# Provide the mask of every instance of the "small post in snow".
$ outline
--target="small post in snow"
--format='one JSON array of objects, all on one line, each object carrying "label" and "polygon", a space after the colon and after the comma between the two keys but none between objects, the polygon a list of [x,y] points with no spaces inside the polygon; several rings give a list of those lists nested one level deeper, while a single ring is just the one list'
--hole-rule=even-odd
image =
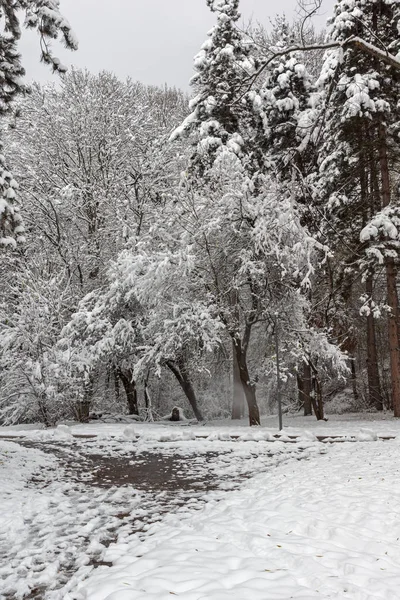
[{"label": "small post in snow", "polygon": [[280,371],[279,348],[279,342],[278,319],[278,315],[276,312],[275,317],[275,343],[276,357],[277,379],[277,400],[278,406],[279,428],[280,432],[283,428],[282,410],[281,393],[281,384]]}]

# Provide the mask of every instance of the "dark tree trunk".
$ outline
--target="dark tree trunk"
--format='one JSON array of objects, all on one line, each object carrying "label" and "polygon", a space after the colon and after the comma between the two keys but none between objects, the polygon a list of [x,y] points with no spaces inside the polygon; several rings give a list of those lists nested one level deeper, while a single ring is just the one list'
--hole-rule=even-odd
[{"label": "dark tree trunk", "polygon": [[46,402],[46,398],[43,394],[38,397],[38,403],[39,411],[41,418],[42,422],[44,423],[45,427],[50,427],[51,425]]},{"label": "dark tree trunk", "polygon": [[317,373],[314,371],[312,378],[312,386],[311,399],[315,415],[318,420],[324,420],[324,413],[322,393],[322,386]]},{"label": "dark tree trunk", "polygon": [[76,404],[76,412],[78,421],[82,423],[86,423],[89,422],[89,417],[91,401],[83,399],[82,401],[78,401]]},{"label": "dark tree trunk", "polygon": [[186,367],[184,363],[183,359],[179,358],[176,362],[172,361],[167,361],[166,365],[176,377],[186,397],[187,398],[196,418],[199,422],[204,420],[200,410],[198,406],[196,395],[191,381]]},{"label": "dark tree trunk", "polygon": [[[360,137],[359,142],[361,150],[361,160],[362,158],[360,178],[361,198],[363,210],[363,224],[365,225],[369,218],[379,210],[381,204],[378,167],[377,168],[375,149],[369,128],[367,127],[365,132],[366,140]],[[382,410],[382,395],[378,362],[375,321],[371,310],[366,319],[367,367],[368,393],[369,404],[379,410]],[[366,295],[370,304],[372,304],[374,274],[372,270],[367,273],[366,284]]]},{"label": "dark tree trunk", "polygon": [[355,357],[351,357],[350,359],[351,377],[352,389],[354,400],[357,404],[359,400],[359,396],[357,384],[357,375],[355,361]]},{"label": "dark tree trunk", "polygon": [[[369,404],[379,410],[383,410],[383,403],[380,380],[376,339],[375,320],[371,310],[367,317],[367,370],[368,386]],[[373,278],[372,274],[369,274],[366,281],[366,293],[369,299],[372,299],[373,285]]]},{"label": "dark tree trunk", "polygon": [[114,385],[115,397],[116,401],[119,401],[120,399],[120,392],[119,379],[118,374],[116,369],[113,370],[114,381]]},{"label": "dark tree trunk", "polygon": [[395,417],[400,417],[400,363],[399,340],[399,331],[398,322],[399,318],[398,299],[397,287],[396,283],[397,277],[397,268],[393,259],[389,258],[386,265],[387,287],[387,303],[391,310],[388,319],[388,330],[391,372],[392,398],[392,404]]},{"label": "dark tree trunk", "polygon": [[[390,308],[390,312],[388,316],[388,330],[390,361],[391,370],[392,402],[395,417],[400,417],[400,356],[399,341],[400,337],[399,332],[399,312],[397,286],[397,269],[394,258],[388,257],[386,261],[387,303]],[[381,176],[382,194],[382,208],[387,207],[390,203],[391,198],[389,166],[388,162],[386,132],[385,126],[381,123],[379,126],[379,160]]]},{"label": "dark tree trunk", "polygon": [[94,391],[94,380],[92,374],[88,380],[85,384],[84,389],[84,394],[82,399],[78,400],[75,410],[76,410],[77,419],[81,422],[85,423],[89,421],[89,414]]},{"label": "dark tree trunk", "polygon": [[304,390],[302,374],[298,373],[297,374],[297,384],[298,400],[299,406],[302,407],[304,406],[304,396],[303,398]]},{"label": "dark tree trunk", "polygon": [[260,425],[260,416],[256,398],[256,386],[251,381],[248,369],[246,351],[240,340],[236,339],[234,342],[234,347],[239,368],[240,379],[242,384],[248,408],[250,426],[255,426]]},{"label": "dark tree trunk", "polygon": [[299,399],[303,407],[304,411],[304,416],[312,415],[311,387],[311,368],[308,363],[304,361],[301,375],[298,375],[298,385]]},{"label": "dark tree trunk", "polygon": [[155,420],[154,419],[152,411],[152,406],[151,397],[149,392],[148,385],[149,373],[148,373],[144,382],[144,395],[145,405],[147,413],[147,420],[152,422]]},{"label": "dark tree trunk", "polygon": [[232,420],[241,419],[244,414],[244,404],[245,400],[243,388],[240,375],[240,371],[236,354],[234,342],[232,342],[232,376],[233,382],[232,399]]},{"label": "dark tree trunk", "polygon": [[136,383],[133,379],[133,374],[131,370],[123,371],[119,370],[118,375],[121,380],[126,394],[128,409],[129,414],[133,415],[139,415],[138,402],[137,394]]},{"label": "dark tree trunk", "polygon": [[111,369],[107,369],[106,377],[105,381],[104,398],[105,400],[109,397],[111,380]]}]

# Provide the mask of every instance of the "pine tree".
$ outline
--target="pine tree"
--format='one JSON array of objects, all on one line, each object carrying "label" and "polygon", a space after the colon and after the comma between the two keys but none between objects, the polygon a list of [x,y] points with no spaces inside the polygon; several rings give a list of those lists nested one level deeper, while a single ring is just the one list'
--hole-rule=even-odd
[{"label": "pine tree", "polygon": [[[254,172],[253,166],[255,155],[252,139],[254,128],[252,121],[259,118],[251,112],[252,100],[246,89],[246,79],[253,75],[257,67],[257,62],[252,52],[253,46],[250,40],[238,30],[237,23],[240,18],[239,8],[239,0],[206,0],[210,10],[217,14],[217,22],[210,32],[194,62],[196,72],[191,81],[196,95],[191,101],[190,106],[191,112],[182,125],[175,130],[171,137],[172,140],[188,135],[192,141],[194,148],[189,167],[191,186],[196,185],[196,180],[203,179],[210,175],[214,164],[226,152],[231,153],[247,166],[247,175],[251,177]],[[233,395],[232,418],[241,418],[243,411],[243,385],[246,392],[246,383],[248,379],[247,366],[242,343],[238,341],[240,336],[232,333]],[[254,388],[247,391],[255,396],[249,401],[249,416],[251,425],[260,423]],[[238,313],[238,292],[232,289],[229,294],[233,312]]]},{"label": "pine tree", "polygon": [[[294,168],[303,171],[304,161],[301,150],[305,147],[304,140],[308,138],[312,129],[312,121],[309,114],[312,107],[312,82],[304,63],[304,58],[301,52],[295,52],[280,56],[270,63],[266,75],[255,104],[260,106],[259,110],[263,125],[263,130],[258,140],[268,165],[274,169],[280,180],[292,180]],[[293,45],[292,33],[288,22],[285,17],[276,18],[274,37],[278,40],[272,51],[280,51]]]},{"label": "pine tree", "polygon": [[[300,217],[295,196],[290,188],[295,162],[305,146],[305,116],[311,108],[308,103],[311,89],[307,72],[298,55],[284,57],[273,64],[265,85],[260,92],[255,54],[247,38],[235,28],[239,17],[237,0],[211,2],[207,3],[217,15],[217,22],[195,63],[197,72],[194,78],[194,84],[197,94],[191,104],[192,112],[171,138],[189,135],[194,139],[195,149],[189,170],[189,179],[192,190],[207,185],[221,196],[229,192],[220,171],[234,169],[240,180],[236,185],[236,194],[244,197],[237,218],[252,239],[252,229],[257,231],[269,201],[269,190],[274,189],[277,195],[269,209],[272,215],[276,209],[283,220],[288,208],[296,222]],[[223,315],[228,309],[226,304],[229,297],[229,319],[224,317],[227,330],[233,341],[233,352],[239,368],[233,371],[239,373],[248,404],[251,425],[259,423],[255,386],[249,374],[248,351],[251,330],[257,310],[267,310],[291,288],[300,287],[309,280],[308,273],[303,280],[302,268],[290,272],[277,260],[269,255],[270,243],[274,244],[274,255],[286,256],[294,239],[275,237],[269,230],[261,244],[250,250],[247,246],[236,260],[228,260],[224,266],[223,296],[217,289],[217,302]],[[285,288],[269,290],[271,297],[265,305],[266,298],[259,296],[260,282],[268,271],[278,269],[277,278],[285,279]],[[263,265],[256,274],[244,258],[250,255]],[[238,271],[247,273],[246,283],[238,285]],[[241,243],[241,232],[237,231],[237,244]],[[275,171],[275,181],[271,181],[271,173]],[[214,206],[214,214],[221,207]]]},{"label": "pine tree", "polygon": [[[62,73],[67,70],[53,53],[49,42],[60,35],[68,49],[77,49],[77,42],[68,22],[61,14],[59,8],[59,0],[4,0],[0,6],[0,17],[3,29],[0,33],[0,116],[7,114],[10,110],[13,102],[18,95],[26,91],[22,78],[25,72],[22,66],[21,57],[18,52],[18,45],[21,35],[21,18],[25,16],[24,26],[29,29],[36,29],[40,37],[41,55],[41,60],[51,66],[53,70]],[[22,220],[15,202],[17,186],[6,163],[1,143],[0,154],[0,246],[10,246],[15,247],[16,243],[24,241]]]},{"label": "pine tree", "polygon": [[[359,237],[361,231],[375,213],[391,205],[395,177],[393,166],[398,154],[396,135],[399,118],[397,99],[400,85],[400,74],[398,70],[354,45],[347,45],[344,49],[329,52],[326,57],[320,80],[325,91],[327,104],[324,140],[321,150],[322,159],[318,193],[325,198],[326,214],[337,235],[336,244],[353,248],[353,259],[365,249],[368,253],[369,241],[365,236],[360,244]],[[335,7],[330,32],[331,40],[341,43],[353,36],[361,37],[366,43],[383,45],[391,54],[397,55],[400,48],[398,29],[400,22],[400,6],[398,2],[363,0],[351,0],[351,2],[338,2]],[[399,313],[396,280],[397,255],[390,247],[384,257],[387,282],[387,302],[390,307],[389,323],[389,344],[391,365],[392,397],[395,416],[400,416],[400,355],[398,345],[399,333]],[[375,403],[381,402],[379,388],[379,372],[369,359],[370,394]],[[370,261],[365,274],[367,294],[371,294],[373,284],[374,264]],[[368,343],[373,353],[373,321],[368,323]]]},{"label": "pine tree", "polygon": [[[260,117],[257,139],[262,165],[260,173],[271,171],[279,184],[282,195],[292,199],[298,206],[304,223],[310,226],[312,222],[309,206],[310,202],[309,192],[304,182],[315,168],[316,156],[313,135],[315,128],[315,120],[317,116],[318,95],[313,85],[312,79],[307,70],[303,53],[298,51],[280,55],[281,52],[295,44],[294,36],[295,32],[285,17],[277,16],[275,20],[270,42],[271,46],[270,51],[279,55],[270,62],[265,73],[265,78],[259,91],[254,97],[254,110]],[[306,360],[297,365],[298,373],[299,397],[304,407],[304,415],[311,414],[312,396],[311,386],[317,375],[316,370],[312,376],[310,363]],[[311,313],[308,318],[309,326],[316,326],[317,319]],[[323,418],[322,409],[316,412]],[[311,287],[308,293],[311,299]]]},{"label": "pine tree", "polygon": [[[15,204],[16,192],[19,186],[6,166],[4,154],[0,154],[0,188],[2,197],[0,199],[0,246],[4,247],[9,246],[15,249],[16,243],[21,243],[25,241],[24,232],[25,231],[19,209]],[[2,150],[2,145],[0,145],[0,153]]]},{"label": "pine tree", "polygon": [[246,120],[249,116],[248,103],[246,96],[246,81],[256,70],[257,62],[252,53],[252,44],[250,39],[238,30],[237,25],[240,15],[238,10],[239,0],[206,0],[210,10],[217,15],[217,23],[211,30],[206,41],[194,61],[195,74],[190,82],[196,94],[189,104],[191,112],[180,127],[175,130],[171,137],[172,140],[185,136],[191,136],[195,148],[191,162],[191,170],[198,170],[201,174],[211,168],[217,156],[224,151],[229,151],[241,157],[251,151],[246,145]]}]

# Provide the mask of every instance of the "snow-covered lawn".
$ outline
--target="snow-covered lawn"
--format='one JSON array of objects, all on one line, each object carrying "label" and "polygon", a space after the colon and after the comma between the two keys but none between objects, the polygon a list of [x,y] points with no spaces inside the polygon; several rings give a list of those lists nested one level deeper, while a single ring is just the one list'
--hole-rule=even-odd
[{"label": "snow-covered lawn", "polygon": [[[190,438],[196,436],[243,436],[259,438],[278,433],[278,417],[274,415],[261,417],[262,427],[249,429],[247,416],[240,420],[233,420],[228,419],[206,422],[201,425],[191,425],[187,423],[168,424],[167,422],[157,423],[135,423],[131,426],[119,423],[113,423],[93,422],[89,424],[71,424],[67,429],[67,435],[71,433],[82,435],[98,435],[106,438],[112,436],[122,437],[124,431],[131,429],[143,439],[160,439],[160,436],[173,436]],[[311,432],[316,435],[328,436],[333,435],[346,436],[354,436],[364,429],[369,429],[382,436],[395,436],[400,435],[400,419],[395,419],[390,412],[366,412],[362,413],[348,413],[341,415],[327,415],[327,421],[317,421],[314,416],[306,417],[299,414],[295,415],[289,414],[283,416],[284,433],[291,435],[302,435],[306,432]],[[43,432],[41,425],[21,425],[8,427],[0,427],[0,436],[21,436],[50,438],[54,436],[54,430],[50,429]],[[61,437],[63,433],[63,426],[56,431],[56,437]]]},{"label": "snow-covered lawn", "polygon": [[[398,435],[400,423],[393,419],[370,420],[367,414],[361,423],[349,416],[319,424],[299,418],[285,418],[285,433],[301,434],[302,440],[296,443],[271,442],[273,426],[251,430],[222,423],[196,427],[97,424],[45,431],[0,429],[0,435],[23,434],[33,449],[0,438],[0,600],[26,598],[33,589],[37,591],[30,598],[60,600],[166,600],[176,596],[184,600],[278,600],[324,598],[362,600],[382,599],[389,600],[400,598],[400,439],[322,444],[313,439],[313,433],[324,435],[347,435],[360,440],[373,440],[376,435]],[[41,443],[43,448],[60,445],[76,462],[81,457],[115,457],[134,465],[154,453],[176,462],[177,481],[196,473],[198,480],[192,490],[178,491],[165,513],[164,492],[155,494],[126,485],[105,488],[72,478],[58,458],[39,449]],[[96,438],[85,440],[72,438],[71,432],[98,434]],[[217,489],[206,492],[208,479]],[[240,435],[238,440],[229,439],[230,434]]]}]

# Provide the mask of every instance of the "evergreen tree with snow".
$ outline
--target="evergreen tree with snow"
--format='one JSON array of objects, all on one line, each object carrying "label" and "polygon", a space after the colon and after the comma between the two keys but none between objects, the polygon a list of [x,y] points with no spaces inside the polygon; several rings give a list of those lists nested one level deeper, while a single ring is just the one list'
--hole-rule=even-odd
[{"label": "evergreen tree with snow", "polygon": [[[233,211],[234,199],[230,185],[220,172],[229,168],[235,171],[236,194],[241,197],[240,209],[236,217],[255,244],[255,248],[243,247],[242,253],[231,253],[224,266],[224,276],[216,291],[217,303],[222,314],[229,313],[229,318],[222,317],[233,343],[233,351],[249,410],[250,425],[255,425],[260,423],[256,395],[256,386],[250,375],[248,362],[250,337],[254,318],[260,305],[267,313],[284,294],[309,284],[309,275],[291,265],[290,270],[283,266],[279,257],[287,256],[293,240],[284,236],[275,238],[272,232],[265,233],[260,246],[252,236],[252,231],[259,228],[260,216],[266,210],[284,220],[289,206],[295,220],[302,218],[296,200],[289,188],[294,161],[293,156],[306,147],[305,136],[300,134],[301,117],[311,108],[308,103],[311,87],[306,70],[296,54],[293,58],[289,55],[275,61],[262,92],[258,92],[257,61],[248,40],[234,27],[239,17],[237,0],[207,2],[217,15],[217,22],[195,63],[197,72],[194,81],[197,94],[191,104],[192,112],[171,139],[187,134],[195,138],[196,145],[189,172],[190,191],[207,183],[218,193],[213,196],[214,214],[227,208],[225,203],[228,196]],[[286,284],[260,292],[260,283],[267,272],[276,270],[276,278]],[[235,226],[233,233],[239,250],[244,239]],[[258,266],[256,271],[246,260],[253,253]],[[246,274],[245,283],[239,283],[238,272]],[[273,172],[277,173],[280,167],[283,174],[271,181]],[[274,189],[274,200],[270,205],[269,189]],[[313,270],[310,250],[307,269]],[[310,235],[303,229],[301,235]],[[211,220],[207,227],[214,227]]]},{"label": "evergreen tree with snow", "polygon": [[227,150],[241,157],[250,151],[246,144],[246,131],[245,122],[249,115],[248,103],[245,97],[246,82],[255,72],[257,64],[252,52],[252,42],[237,27],[237,23],[240,18],[239,8],[239,0],[206,0],[210,10],[216,14],[217,22],[208,35],[208,38],[195,58],[194,67],[196,72],[191,81],[195,94],[190,103],[191,112],[180,127],[175,130],[171,137],[172,140],[189,135],[193,141],[195,148],[191,163],[191,168],[201,173],[207,171],[220,153]]},{"label": "evergreen tree with snow", "polygon": [[[293,166],[302,169],[304,162],[301,151],[307,148],[313,123],[311,118],[312,100],[312,82],[304,63],[304,58],[301,52],[293,52],[279,56],[272,61],[268,67],[264,81],[254,103],[256,111],[260,114],[263,126],[262,131],[258,138],[258,142],[269,167],[273,169],[281,180],[292,180]],[[278,40],[276,44],[271,50],[278,53],[293,44],[291,28],[285,17],[276,18],[274,37]]]},{"label": "evergreen tree with snow", "polygon": [[[299,51],[285,53],[285,50],[295,45],[294,30],[290,25],[285,16],[278,16],[275,20],[273,29],[271,33],[270,50],[275,56],[267,65],[262,84],[258,92],[253,92],[253,105],[255,113],[259,115],[259,121],[256,142],[260,158],[260,173],[271,173],[279,185],[282,198],[289,198],[294,204],[303,222],[312,231],[318,233],[310,203],[310,195],[305,182],[316,166],[316,158],[314,134],[316,130],[315,123],[318,116],[318,95],[314,88],[312,79],[306,68],[303,53]],[[302,401],[305,415],[311,414],[312,395],[311,390],[312,381],[316,381],[318,371],[314,369],[314,378],[311,373],[311,360],[301,360],[297,366],[298,372],[299,396]],[[308,325],[316,330],[323,329],[324,323],[312,312],[308,314]],[[307,293],[311,300],[319,272],[313,274],[312,283]],[[322,417],[322,398],[315,415]]]},{"label": "evergreen tree with snow", "polygon": [[[351,263],[365,251],[369,260],[361,260],[365,272],[366,290],[371,305],[374,272],[379,263],[376,252],[372,247],[372,236],[364,235],[360,241],[360,233],[376,213],[393,205],[396,176],[394,166],[398,156],[398,126],[399,120],[398,97],[400,89],[400,71],[355,44],[346,44],[341,48],[327,53],[319,81],[325,94],[326,108],[320,170],[315,196],[323,199],[330,237],[336,247],[347,248],[350,252],[347,258]],[[336,3],[330,26],[330,39],[341,44],[353,37],[362,39],[365,43],[382,47],[394,56],[400,51],[399,31],[400,21],[400,3],[386,0],[347,0]],[[395,416],[400,416],[400,388],[399,315],[396,279],[398,253],[390,239],[390,233],[386,232],[386,250],[382,254],[386,270],[387,288],[387,303],[390,309],[388,322],[392,388],[392,400]],[[380,405],[379,376],[376,357],[369,361],[370,394],[374,402]],[[368,344],[373,355],[374,336],[371,311],[369,311]]]},{"label": "evergreen tree with snow", "polygon": [[[220,160],[225,161],[224,156],[231,154],[233,159],[247,167],[243,179],[251,178],[259,169],[259,151],[255,149],[253,141],[255,124],[260,118],[252,112],[252,102],[247,90],[249,78],[254,75],[257,65],[251,40],[239,31],[236,24],[240,18],[239,8],[239,0],[207,0],[207,4],[217,17],[217,22],[210,32],[194,62],[196,72],[191,81],[195,94],[190,103],[191,113],[173,133],[171,139],[187,136],[192,140],[194,151],[189,162],[190,188],[196,187],[201,180],[213,178],[213,166]],[[243,398],[242,386],[246,387],[249,377],[243,345],[238,342],[240,334],[232,331],[232,351],[234,388],[232,416],[236,419],[242,415]],[[255,395],[255,388],[248,386],[250,423],[256,425],[260,423],[259,413]],[[232,289],[228,295],[231,299],[232,305],[238,305],[238,293]],[[242,375],[240,375],[240,362],[242,362]],[[243,356],[237,356],[241,351]]]},{"label": "evergreen tree with snow", "polygon": [[[25,231],[19,209],[19,207],[15,204],[16,192],[19,186],[6,166],[4,154],[0,154],[0,189],[2,192],[2,197],[0,197],[0,246],[6,247],[7,246],[14,248],[17,243],[21,243],[25,241],[24,232]],[[0,144],[0,151],[3,149]]]},{"label": "evergreen tree with snow", "polygon": [[[5,115],[11,110],[13,100],[27,89],[22,80],[25,72],[21,62],[21,57],[18,51],[18,44],[21,37],[21,22],[24,16],[24,27],[37,30],[40,38],[40,59],[51,66],[53,70],[62,73],[67,70],[53,53],[51,47],[51,40],[56,39],[60,35],[67,48],[72,49],[77,49],[77,42],[68,22],[61,14],[59,8],[59,0],[4,0],[0,6],[0,18],[2,23],[0,33],[0,115]],[[16,201],[15,191],[17,186],[6,163],[0,146],[0,246],[10,246],[15,247],[16,243],[24,241],[22,221]]]}]

